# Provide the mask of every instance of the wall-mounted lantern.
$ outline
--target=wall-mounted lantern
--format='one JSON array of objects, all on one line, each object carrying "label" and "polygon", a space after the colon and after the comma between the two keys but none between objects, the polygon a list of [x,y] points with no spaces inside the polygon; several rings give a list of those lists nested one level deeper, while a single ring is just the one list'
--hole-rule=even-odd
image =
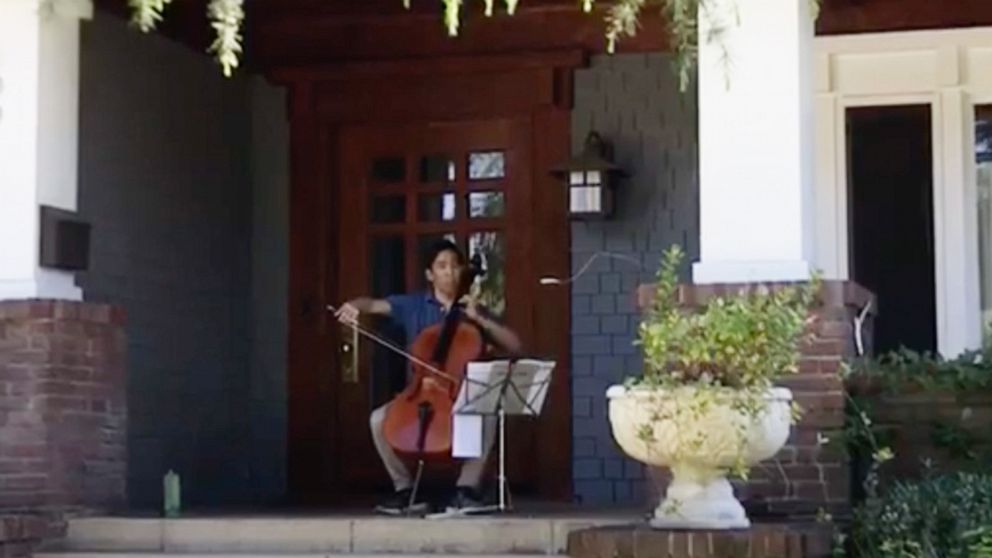
[{"label": "wall-mounted lantern", "polygon": [[586,138],[583,151],[563,165],[552,169],[552,173],[565,181],[569,192],[569,216],[576,219],[600,219],[610,217],[613,213],[615,205],[615,188],[617,180],[627,175],[621,168],[613,163],[611,146],[595,131],[590,131]]}]

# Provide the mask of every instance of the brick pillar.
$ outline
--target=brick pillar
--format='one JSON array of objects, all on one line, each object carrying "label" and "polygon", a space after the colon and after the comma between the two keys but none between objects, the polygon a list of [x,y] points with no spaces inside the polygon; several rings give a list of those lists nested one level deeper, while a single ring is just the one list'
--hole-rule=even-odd
[{"label": "brick pillar", "polygon": [[124,313],[120,308],[106,305],[67,301],[32,300],[28,301],[0,301],[0,509],[105,509],[123,502],[125,494],[126,456],[126,398]]},{"label": "brick pillar", "polygon": [[6,515],[0,514],[0,558],[30,558],[43,541],[54,539],[64,536],[66,526],[64,521],[33,515]]},{"label": "brick pillar", "polygon": [[[785,378],[782,385],[791,389],[794,397],[804,410],[804,417],[794,428],[786,445],[775,458],[752,468],[750,481],[736,484],[737,494],[751,515],[815,515],[821,508],[833,514],[847,510],[849,495],[849,471],[846,458],[836,443],[828,445],[821,443],[828,439],[837,441],[839,432],[844,427],[844,390],[839,373],[842,362],[856,354],[854,319],[873,297],[870,292],[853,282],[825,281],[821,293],[821,304],[817,309],[816,341],[802,350],[799,374]],[[681,303],[690,308],[699,308],[714,296],[728,296],[758,285],[754,284],[708,284],[704,285],[681,285]],[[655,285],[641,285],[637,293],[638,308],[645,309],[650,305],[654,294]],[[867,320],[862,330],[865,352],[871,352],[871,320]],[[667,484],[665,472],[652,472],[652,478]],[[764,283],[766,287],[777,288],[775,283]]]}]

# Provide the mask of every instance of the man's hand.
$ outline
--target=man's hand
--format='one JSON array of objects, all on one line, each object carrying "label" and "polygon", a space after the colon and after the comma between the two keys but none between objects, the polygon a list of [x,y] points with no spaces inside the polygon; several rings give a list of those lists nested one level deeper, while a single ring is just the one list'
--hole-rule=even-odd
[{"label": "man's hand", "polygon": [[471,320],[478,322],[481,317],[481,313],[479,312],[477,299],[471,295],[466,295],[460,300],[465,306],[464,314]]},{"label": "man's hand", "polygon": [[356,325],[358,322],[358,318],[360,313],[358,308],[350,302],[347,302],[340,306],[335,313],[336,318],[341,322],[350,325]]},{"label": "man's hand", "polygon": [[518,336],[510,329],[487,317],[484,311],[480,311],[477,301],[474,297],[467,295],[460,300],[465,306],[464,314],[489,334],[496,344],[506,351],[512,354],[517,354],[521,352],[522,345]]}]

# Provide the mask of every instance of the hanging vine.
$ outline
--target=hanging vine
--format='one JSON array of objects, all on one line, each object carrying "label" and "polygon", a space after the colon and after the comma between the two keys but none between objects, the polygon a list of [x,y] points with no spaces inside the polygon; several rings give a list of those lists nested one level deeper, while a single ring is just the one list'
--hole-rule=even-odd
[{"label": "hanging vine", "polygon": [[230,77],[232,70],[238,66],[239,59],[238,54],[242,52],[240,30],[244,15],[242,0],[211,0],[208,6],[208,12],[210,17],[211,25],[215,31],[216,37],[209,50],[215,53],[218,60],[222,66],[225,76]]},{"label": "hanging vine", "polygon": [[[721,37],[728,24],[716,18],[717,10],[711,9],[716,2],[730,3],[756,0],[615,0],[606,9],[604,20],[606,28],[605,36],[607,53],[614,53],[618,43],[623,37],[634,37],[638,31],[641,12],[651,6],[658,7],[667,20],[674,57],[674,65],[679,78],[681,89],[685,89],[691,77],[698,50],[698,16],[705,17],[708,31],[705,38],[707,42],[722,45]],[[210,0],[206,11],[217,37],[210,48],[228,77],[238,65],[242,38],[240,32],[244,17],[243,0]],[[153,29],[172,0],[127,0],[132,12],[132,22],[142,31],[147,32]],[[443,22],[449,36],[458,36],[464,0],[443,0]],[[503,0],[507,14],[512,15],[516,12],[519,0]],[[578,0],[583,12],[592,13],[596,0]],[[493,16],[495,0],[483,0],[485,16]],[[818,13],[820,0],[809,0],[814,19]],[[401,0],[404,8],[410,9],[412,0]],[[722,49],[722,58],[729,59],[729,53]]]},{"label": "hanging vine", "polygon": [[[233,71],[239,64],[239,55],[243,52],[242,45],[241,27],[244,19],[243,0],[210,0],[207,7],[207,15],[216,36],[208,51],[214,53],[216,59],[222,67],[225,76],[230,77]],[[158,22],[162,20],[165,11],[172,0],[128,0],[128,4],[131,9],[131,23],[143,32],[148,32],[154,29]]]},{"label": "hanging vine", "polygon": [[128,4],[132,11],[131,22],[143,32],[147,32],[153,29],[158,21],[162,21],[162,13],[171,0],[128,0]]}]

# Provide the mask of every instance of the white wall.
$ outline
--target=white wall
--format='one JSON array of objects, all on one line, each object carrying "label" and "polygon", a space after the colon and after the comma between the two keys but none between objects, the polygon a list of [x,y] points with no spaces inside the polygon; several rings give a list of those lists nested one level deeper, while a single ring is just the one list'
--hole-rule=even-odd
[{"label": "white wall", "polygon": [[817,263],[830,277],[848,279],[847,196],[844,119],[846,107],[926,103],[932,107],[935,228],[935,263],[938,350],[949,357],[981,344],[974,139],[974,105],[992,102],[992,28],[821,37],[816,39],[816,151]]},{"label": "white wall", "polygon": [[40,267],[39,249],[40,231],[40,204],[71,211],[76,210],[77,180],[79,57],[80,19],[90,18],[92,6],[88,0],[42,5],[36,2],[4,0],[0,4],[0,203],[0,299],[53,298],[79,300],[81,296],[71,273]]}]

